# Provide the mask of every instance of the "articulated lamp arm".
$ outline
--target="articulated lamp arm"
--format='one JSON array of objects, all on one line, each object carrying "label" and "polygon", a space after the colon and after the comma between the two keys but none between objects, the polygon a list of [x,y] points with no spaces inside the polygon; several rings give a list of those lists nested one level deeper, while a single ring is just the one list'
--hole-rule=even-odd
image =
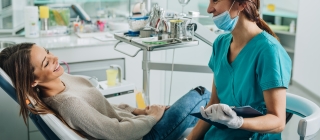
[{"label": "articulated lamp arm", "polygon": [[192,22],[196,24],[197,26],[197,28],[196,28],[194,36],[200,40],[204,42],[210,46],[214,45],[213,44],[213,42],[217,37],[218,35],[215,33],[211,31],[206,27],[200,23],[194,20]]}]

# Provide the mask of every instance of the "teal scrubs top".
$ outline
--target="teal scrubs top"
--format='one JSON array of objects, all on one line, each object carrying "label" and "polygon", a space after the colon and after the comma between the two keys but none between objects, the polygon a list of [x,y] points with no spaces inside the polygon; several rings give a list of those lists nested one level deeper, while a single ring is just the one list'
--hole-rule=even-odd
[{"label": "teal scrubs top", "polygon": [[[292,63],[290,58],[287,53],[278,41],[272,36],[264,31],[252,38],[240,52],[232,63],[228,63],[228,55],[230,44],[233,38],[231,33],[221,35],[214,41],[212,55],[209,62],[209,66],[212,70],[214,74],[214,79],[218,97],[221,103],[236,107],[249,105],[263,113],[266,114],[267,110],[264,102],[263,91],[279,87],[288,88],[291,76]],[[205,140],[232,140],[234,139],[239,140],[251,138],[254,140],[260,140],[281,139],[281,133],[277,134],[261,134],[239,129],[219,129],[213,126],[212,126],[206,134],[205,136]]]}]

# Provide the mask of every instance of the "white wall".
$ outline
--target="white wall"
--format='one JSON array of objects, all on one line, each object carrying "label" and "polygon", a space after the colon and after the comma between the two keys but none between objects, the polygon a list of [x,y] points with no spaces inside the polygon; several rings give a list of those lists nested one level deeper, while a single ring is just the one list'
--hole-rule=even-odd
[{"label": "white wall", "polygon": [[[184,8],[184,12],[186,13],[191,10],[195,11],[199,11],[198,6],[199,1],[193,0],[195,1],[191,0],[190,1]],[[182,11],[182,7],[179,2],[178,0],[170,0],[170,2],[168,4],[168,9],[177,11],[177,12],[181,13]],[[204,0],[200,0],[202,1]]]},{"label": "white wall", "polygon": [[293,80],[297,82],[314,93],[320,96],[320,62],[319,64],[320,57],[319,53],[320,51],[320,47],[319,43],[320,37],[320,23],[319,12],[316,10],[319,9],[320,1],[318,0],[304,0],[300,2],[299,7],[297,26],[296,43],[295,50],[294,63],[293,76]]}]

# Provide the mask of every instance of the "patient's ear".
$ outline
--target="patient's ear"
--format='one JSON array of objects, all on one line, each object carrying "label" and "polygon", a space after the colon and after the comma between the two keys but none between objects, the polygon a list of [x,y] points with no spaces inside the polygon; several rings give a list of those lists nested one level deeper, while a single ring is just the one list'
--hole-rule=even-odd
[{"label": "patient's ear", "polygon": [[33,83],[32,81],[31,87],[36,87],[38,84],[38,82],[34,81]]}]

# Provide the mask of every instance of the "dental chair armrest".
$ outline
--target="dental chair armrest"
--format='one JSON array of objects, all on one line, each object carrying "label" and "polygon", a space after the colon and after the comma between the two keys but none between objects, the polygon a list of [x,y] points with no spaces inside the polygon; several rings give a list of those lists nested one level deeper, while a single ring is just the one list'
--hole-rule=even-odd
[{"label": "dental chair armrest", "polygon": [[298,126],[298,134],[301,136],[306,137],[311,136],[317,133],[319,129],[320,123],[320,111],[316,111],[318,112],[314,113],[311,115],[307,117],[300,119]]},{"label": "dental chair armrest", "polygon": [[319,130],[320,126],[320,108],[316,104],[309,100],[305,98],[289,93],[287,93],[286,98],[287,98],[286,107],[287,111],[289,112],[300,116],[304,118],[300,119],[298,127],[298,134],[302,137],[306,137],[311,136],[316,133]]}]

